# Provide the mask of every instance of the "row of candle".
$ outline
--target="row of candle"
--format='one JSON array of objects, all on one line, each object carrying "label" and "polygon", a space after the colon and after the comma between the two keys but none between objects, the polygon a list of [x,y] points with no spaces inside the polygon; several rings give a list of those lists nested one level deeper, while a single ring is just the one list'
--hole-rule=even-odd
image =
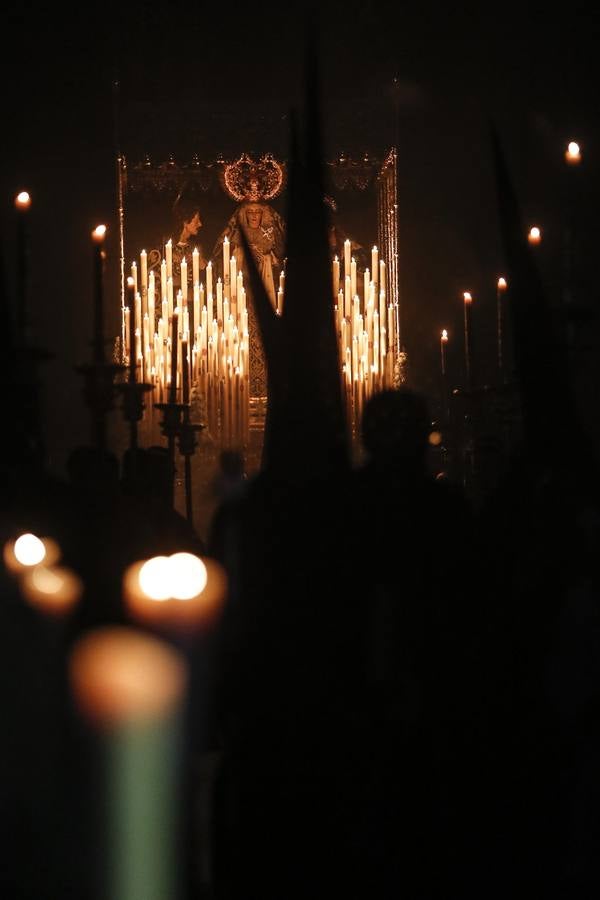
[{"label": "row of candle", "polygon": [[[223,271],[227,277],[215,279],[211,261],[204,269],[204,281],[200,281],[199,253],[195,248],[191,254],[192,276],[191,293],[188,281],[188,261],[182,257],[180,286],[175,288],[172,244],[169,240],[159,266],[160,276],[149,270],[146,251],[141,251],[139,265],[133,262],[128,280],[128,299],[123,311],[124,354],[131,367],[131,375],[153,385],[153,403],[179,400],[189,404],[191,389],[195,388],[202,399],[206,421],[211,436],[224,446],[245,446],[249,438],[250,363],[248,310],[243,277],[226,237],[223,243]],[[342,383],[344,387],[349,421],[355,423],[360,417],[365,400],[375,391],[392,385],[397,312],[386,300],[386,264],[379,256],[377,246],[371,249],[371,266],[360,279],[348,239],[344,246],[343,264],[336,255],[332,263],[332,280],[336,328],[338,336]],[[275,301],[276,313],[283,314],[286,274],[281,271]]]}]

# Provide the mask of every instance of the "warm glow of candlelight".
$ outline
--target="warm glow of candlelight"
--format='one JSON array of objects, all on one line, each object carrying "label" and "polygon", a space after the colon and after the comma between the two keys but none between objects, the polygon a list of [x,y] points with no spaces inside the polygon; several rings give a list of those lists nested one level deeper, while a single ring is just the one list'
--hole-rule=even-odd
[{"label": "warm glow of candlelight", "polygon": [[202,559],[189,553],[179,552],[168,557],[160,556],[130,566],[124,576],[123,588],[125,599],[132,615],[141,620],[170,628],[200,625],[211,621],[219,609],[225,593],[226,581],[224,569],[212,559]]},{"label": "warm glow of candlelight", "polygon": [[464,292],[463,294],[463,298],[465,303],[471,303],[473,298],[470,292]]},{"label": "warm glow of candlelight", "polygon": [[107,226],[103,224],[99,224],[91,233],[93,241],[96,243],[103,243],[106,236]]},{"label": "warm glow of candlelight", "polygon": [[565,152],[565,158],[568,164],[575,165],[579,164],[581,160],[581,156],[580,147],[577,142],[571,141],[568,145],[567,149]]},{"label": "warm glow of candlelight", "polygon": [[428,437],[428,441],[431,446],[439,446],[442,441],[442,434],[438,431],[432,431]]},{"label": "warm glow of candlelight", "polygon": [[14,548],[14,553],[17,560],[22,566],[34,566],[42,562],[46,554],[46,550],[43,541],[32,533],[27,533],[22,535],[15,541]]},{"label": "warm glow of candlelight", "polygon": [[533,226],[530,230],[528,234],[528,240],[530,244],[539,244],[541,241],[541,231],[539,227]]},{"label": "warm glow of candlelight", "polygon": [[31,533],[26,533],[19,536],[16,540],[7,542],[4,547],[4,559],[7,569],[16,574],[22,574],[43,562],[47,565],[57,562],[60,556],[59,546],[49,538],[40,538]]},{"label": "warm glow of candlelight", "polygon": [[27,191],[22,191],[15,197],[15,205],[18,209],[25,210],[29,208],[31,204],[31,197]]},{"label": "warm glow of candlelight", "polygon": [[70,679],[75,699],[81,711],[100,726],[112,726],[122,723],[157,719],[168,715],[181,699],[187,683],[187,674],[184,661],[176,651],[157,638],[123,627],[106,627],[84,635],[75,646],[69,662]]},{"label": "warm glow of candlelight", "polygon": [[507,282],[505,278],[503,277],[499,277],[497,283],[497,287],[499,291],[503,291],[507,289]]},{"label": "warm glow of candlelight", "polygon": [[63,567],[51,567],[38,565],[31,571],[26,572],[20,586],[24,598],[29,604],[50,615],[59,615],[69,612],[79,600],[83,592],[83,584],[80,578],[72,571]]},{"label": "warm glow of candlelight", "polygon": [[443,329],[441,333],[441,341],[443,342],[447,342],[448,340],[448,333],[446,329]]}]

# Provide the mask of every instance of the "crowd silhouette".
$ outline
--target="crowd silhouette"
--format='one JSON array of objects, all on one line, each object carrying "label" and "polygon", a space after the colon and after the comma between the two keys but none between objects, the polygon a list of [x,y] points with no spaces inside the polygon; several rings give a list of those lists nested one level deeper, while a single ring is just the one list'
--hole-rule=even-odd
[{"label": "crowd silhouette", "polygon": [[293,127],[290,160],[285,311],[275,316],[250,252],[246,252],[253,300],[267,361],[269,401],[262,469],[248,479],[236,454],[223,456],[218,505],[205,546],[188,521],[173,511],[171,459],[163,448],[131,448],[121,462],[103,446],[74,449],[64,483],[47,475],[41,446],[32,351],[12,340],[2,364],[14,438],[1,445],[2,544],[21,530],[54,535],[86,586],[83,601],[68,622],[51,621],[23,604],[14,580],[2,569],[2,857],[3,897],[57,900],[107,897],[104,797],[99,796],[97,746],[73,706],[66,675],[68,655],[78,636],[106,623],[131,624],[120,594],[126,566],[149,556],[185,550],[219,560],[228,575],[227,594],[219,620],[198,634],[167,636],[191,666],[180,771],[179,874],[177,897],[229,900],[331,897],[430,898],[531,896],[584,898],[598,895],[600,689],[597,542],[600,517],[594,458],[579,424],[564,367],[557,396],[563,427],[548,432],[546,378],[556,341],[497,136],[492,137],[498,181],[499,213],[507,257],[512,335],[523,411],[523,439],[494,489],[474,506],[462,485],[436,477],[431,445],[432,415],[427,399],[406,385],[374,395],[363,409],[361,463],[352,463],[339,382],[329,278],[328,214],[323,201],[316,60],[310,50],[304,128]]}]

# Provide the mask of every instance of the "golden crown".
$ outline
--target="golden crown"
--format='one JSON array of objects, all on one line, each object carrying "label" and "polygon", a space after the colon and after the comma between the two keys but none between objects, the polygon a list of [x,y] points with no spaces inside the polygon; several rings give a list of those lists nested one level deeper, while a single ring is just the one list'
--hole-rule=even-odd
[{"label": "golden crown", "polygon": [[280,194],[283,189],[285,181],[284,165],[276,161],[272,155],[268,154],[261,157],[257,160],[252,159],[248,154],[244,154],[234,162],[224,165],[222,173],[222,185],[231,198],[239,202],[250,201],[254,202],[271,200]]}]

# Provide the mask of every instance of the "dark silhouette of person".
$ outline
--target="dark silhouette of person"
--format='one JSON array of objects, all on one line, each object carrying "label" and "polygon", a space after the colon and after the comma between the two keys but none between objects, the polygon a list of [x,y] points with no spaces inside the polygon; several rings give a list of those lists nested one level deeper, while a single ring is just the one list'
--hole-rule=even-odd
[{"label": "dark silhouette of person", "polygon": [[469,784],[465,776],[470,743],[468,733],[474,699],[469,692],[474,639],[472,568],[470,554],[473,526],[470,508],[458,487],[435,479],[428,467],[428,439],[432,426],[427,402],[419,393],[403,388],[378,392],[366,402],[362,422],[362,438],[366,460],[354,473],[351,491],[349,558],[363,561],[356,566],[355,593],[362,612],[366,685],[364,715],[371,765],[362,799],[364,849],[376,897],[443,897],[465,895],[465,876],[457,862],[468,843]]}]

